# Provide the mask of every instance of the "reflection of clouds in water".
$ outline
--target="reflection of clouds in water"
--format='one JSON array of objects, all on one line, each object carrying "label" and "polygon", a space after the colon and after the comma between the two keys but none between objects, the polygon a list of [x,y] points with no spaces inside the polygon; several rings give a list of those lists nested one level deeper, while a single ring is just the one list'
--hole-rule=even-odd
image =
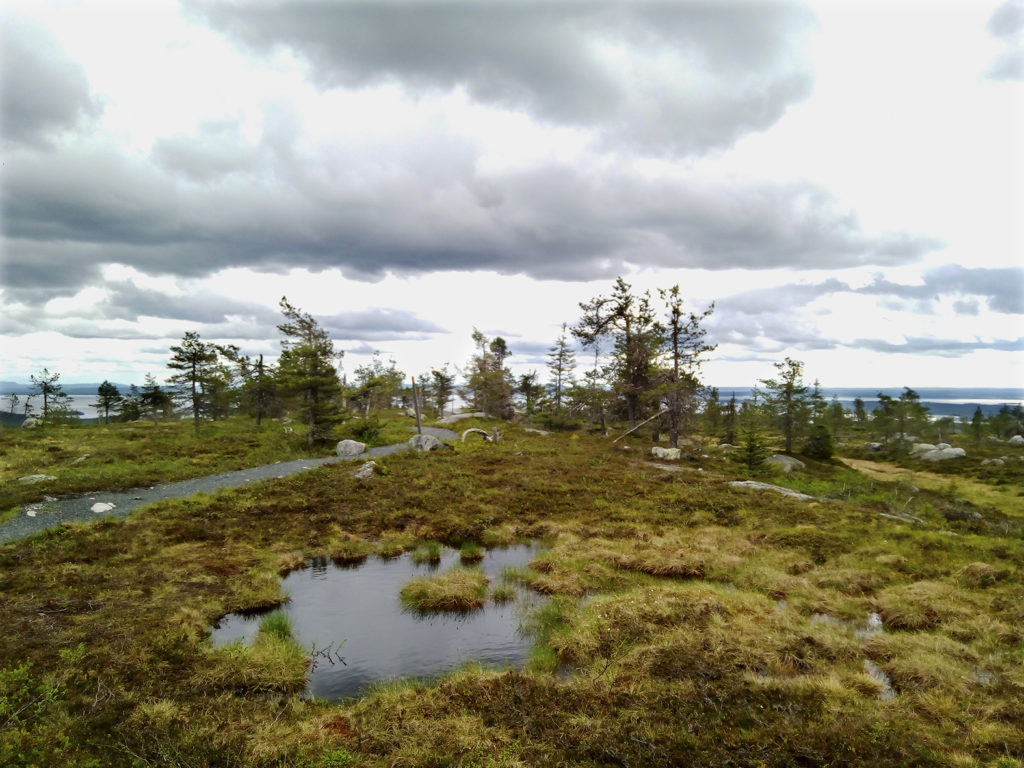
[{"label": "reflection of clouds in water", "polygon": [[[296,639],[302,646],[322,648],[334,643],[345,663],[319,663],[310,675],[309,689],[316,697],[335,698],[357,695],[373,682],[399,677],[422,677],[435,675],[472,660],[495,665],[517,665],[526,661],[532,642],[518,632],[523,610],[520,601],[496,606],[489,602],[483,609],[467,614],[417,614],[403,609],[398,591],[408,580],[435,570],[413,564],[408,554],[390,561],[372,558],[358,568],[339,568],[323,558],[312,561],[311,567],[291,573],[284,581],[284,589],[292,598],[284,609],[292,620]],[[494,584],[499,580],[503,567],[525,565],[537,554],[535,546],[520,546],[490,551],[480,565]],[[250,642],[258,630],[260,617],[226,616],[212,635],[215,646],[238,640]],[[445,549],[439,571],[459,566],[459,552]]]}]

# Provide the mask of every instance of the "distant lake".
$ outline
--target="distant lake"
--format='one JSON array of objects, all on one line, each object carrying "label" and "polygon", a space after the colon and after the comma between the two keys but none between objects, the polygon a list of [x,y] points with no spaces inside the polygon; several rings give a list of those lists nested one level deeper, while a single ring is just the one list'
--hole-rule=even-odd
[{"label": "distant lake", "polygon": [[[78,412],[81,419],[94,419],[100,416],[92,403],[96,401],[97,395],[72,395],[67,398],[69,406],[72,410]],[[32,415],[37,416],[41,415],[43,400],[42,395],[31,395]],[[23,415],[25,401],[30,395],[18,392],[19,403],[14,411],[15,416]],[[10,413],[9,393],[0,396],[0,412]],[[112,418],[115,412],[112,408],[111,414]]]}]

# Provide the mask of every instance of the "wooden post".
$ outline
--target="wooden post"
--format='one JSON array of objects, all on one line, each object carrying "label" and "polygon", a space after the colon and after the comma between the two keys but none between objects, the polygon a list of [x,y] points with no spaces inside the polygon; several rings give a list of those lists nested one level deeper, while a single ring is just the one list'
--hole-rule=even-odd
[{"label": "wooden post", "polygon": [[662,409],[653,416],[647,419],[614,440],[613,443],[617,442],[624,437],[630,434],[654,419],[667,413],[669,409]]},{"label": "wooden post", "polygon": [[420,410],[416,385],[415,378],[416,377],[412,376],[412,393],[418,434],[422,434],[421,420],[420,415]]}]

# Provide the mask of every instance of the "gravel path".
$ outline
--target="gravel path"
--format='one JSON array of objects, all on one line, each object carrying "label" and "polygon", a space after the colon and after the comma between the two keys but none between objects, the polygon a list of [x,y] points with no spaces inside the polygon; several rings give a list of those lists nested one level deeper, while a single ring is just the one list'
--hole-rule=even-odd
[{"label": "gravel path", "polygon": [[[303,459],[278,463],[191,479],[117,492],[100,491],[80,496],[40,502],[24,506],[18,516],[0,526],[0,543],[16,540],[65,523],[76,521],[87,521],[108,517],[122,518],[139,508],[163,500],[185,498],[201,493],[211,493],[220,489],[236,487],[271,478],[280,478],[327,464],[343,461],[362,460],[389,455],[410,448],[406,442],[369,449],[359,456],[348,459],[337,457]],[[459,435],[447,429],[423,427],[423,432],[443,440],[455,440]]]}]

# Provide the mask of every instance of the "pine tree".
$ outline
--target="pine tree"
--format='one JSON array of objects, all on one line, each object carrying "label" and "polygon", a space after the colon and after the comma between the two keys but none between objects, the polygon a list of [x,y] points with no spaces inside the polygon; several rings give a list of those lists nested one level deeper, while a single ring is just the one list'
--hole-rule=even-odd
[{"label": "pine tree", "polygon": [[455,389],[455,375],[450,373],[446,364],[440,369],[431,369],[431,391],[433,396],[435,408],[438,416],[443,416],[445,408],[453,394]]},{"label": "pine tree", "polygon": [[335,363],[344,353],[335,351],[332,341],[326,332],[312,316],[297,309],[282,296],[280,307],[286,321],[277,327],[284,337],[281,342],[283,349],[278,366],[281,389],[296,400],[299,417],[307,427],[307,444],[311,446],[316,441],[326,439],[332,427],[341,420],[341,410],[337,401],[342,392]]},{"label": "pine tree", "polygon": [[150,374],[146,374],[143,386],[139,395],[139,405],[141,413],[147,415],[152,419],[155,427],[158,418],[167,418],[173,411],[173,402],[171,396],[157,384],[155,377]]},{"label": "pine tree", "polygon": [[548,354],[549,388],[555,413],[561,413],[563,406],[563,396],[566,389],[573,383],[573,374],[575,367],[575,353],[569,344],[566,334],[567,324],[563,322],[560,335],[553,346],[549,347]]},{"label": "pine tree", "polygon": [[696,406],[696,395],[699,384],[696,374],[701,362],[702,355],[715,349],[715,345],[704,343],[706,332],[701,323],[713,312],[713,304],[701,314],[690,313],[684,316],[679,288],[677,284],[670,289],[658,291],[666,305],[667,315],[665,327],[665,353],[669,359],[670,367],[668,371],[669,438],[671,448],[678,447],[680,423],[684,416],[684,404],[689,403],[686,413],[692,416]]},{"label": "pine tree", "polygon": [[30,380],[34,394],[43,395],[43,406],[41,417],[45,420],[51,415],[51,411],[60,411],[66,408],[68,398],[59,382],[60,375],[57,371],[52,373],[45,367],[40,373],[30,375]]},{"label": "pine tree", "polygon": [[976,447],[980,446],[984,432],[984,416],[981,407],[977,406],[973,414],[970,424],[970,430],[973,442]]},{"label": "pine tree", "polygon": [[119,402],[123,399],[116,385],[112,384],[105,379],[99,386],[97,392],[97,401],[91,404],[99,411],[103,412],[105,424],[109,424],[110,410],[116,407]]},{"label": "pine tree", "polygon": [[649,293],[633,296],[631,286],[620,277],[616,279],[611,297],[599,296],[588,302],[579,303],[584,315],[571,332],[588,348],[603,338],[611,338],[613,344],[611,369],[614,389],[623,398],[627,418],[631,428],[637,425],[644,413],[656,406],[655,387],[656,360],[661,351],[664,338],[662,326],[658,323],[650,303]]},{"label": "pine tree", "polygon": [[785,441],[785,452],[788,454],[792,452],[793,441],[803,420],[803,415],[806,410],[807,388],[802,382],[803,363],[787,357],[784,362],[778,362],[774,364],[779,374],[778,378],[759,380],[766,390],[766,404],[778,421],[782,429]]},{"label": "pine tree", "polygon": [[170,346],[172,356],[166,367],[179,372],[169,377],[168,381],[175,389],[177,398],[187,403],[193,415],[194,431],[198,437],[200,429],[200,417],[209,411],[211,400],[211,385],[218,358],[214,345],[202,342],[197,332],[189,331],[184,334],[180,346]]}]

